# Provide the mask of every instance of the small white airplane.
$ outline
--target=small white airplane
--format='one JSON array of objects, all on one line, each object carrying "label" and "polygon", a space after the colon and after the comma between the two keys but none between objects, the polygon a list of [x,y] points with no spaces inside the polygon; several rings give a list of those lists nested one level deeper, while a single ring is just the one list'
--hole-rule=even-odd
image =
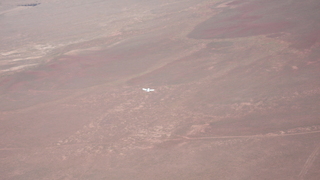
[{"label": "small white airplane", "polygon": [[143,88],[141,89],[147,92],[150,92],[155,90],[153,89],[147,88]]}]

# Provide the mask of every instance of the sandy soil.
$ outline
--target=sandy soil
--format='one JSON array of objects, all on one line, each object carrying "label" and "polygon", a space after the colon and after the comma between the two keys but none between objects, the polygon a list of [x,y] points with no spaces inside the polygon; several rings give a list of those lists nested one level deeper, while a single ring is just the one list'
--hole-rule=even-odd
[{"label": "sandy soil", "polygon": [[[102,0],[84,1],[40,0],[36,1],[18,0],[3,0],[0,4],[0,144],[0,179],[13,180],[55,179],[60,180],[86,179],[95,180],[158,180],[210,180],[214,179],[229,180],[303,180],[320,180],[320,95],[320,2],[313,0],[300,1],[296,0],[185,0],[181,1],[131,0],[106,1]],[[144,92],[141,88],[155,88],[154,92]]]}]

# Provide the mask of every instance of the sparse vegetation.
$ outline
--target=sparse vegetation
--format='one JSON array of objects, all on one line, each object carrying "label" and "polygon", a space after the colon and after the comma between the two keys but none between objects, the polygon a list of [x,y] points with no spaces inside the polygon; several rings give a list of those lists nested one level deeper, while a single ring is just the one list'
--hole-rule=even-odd
[{"label": "sparse vegetation", "polygon": [[[26,4],[21,4],[17,6],[32,6],[32,7],[42,4],[40,3],[30,3]],[[1,5],[1,4],[0,3],[0,5]]]}]

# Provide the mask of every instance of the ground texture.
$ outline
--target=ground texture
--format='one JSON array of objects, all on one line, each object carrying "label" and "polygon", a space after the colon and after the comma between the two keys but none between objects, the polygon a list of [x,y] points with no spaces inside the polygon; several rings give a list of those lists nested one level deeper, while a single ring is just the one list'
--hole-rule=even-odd
[{"label": "ground texture", "polygon": [[[107,1],[102,0],[84,1],[40,0],[36,1],[18,0],[2,0],[0,7],[0,179],[11,180],[51,179],[56,180],[197,180],[320,180],[320,2],[316,0],[180,0],[129,0]],[[156,90],[148,93],[141,90],[150,87]]]}]

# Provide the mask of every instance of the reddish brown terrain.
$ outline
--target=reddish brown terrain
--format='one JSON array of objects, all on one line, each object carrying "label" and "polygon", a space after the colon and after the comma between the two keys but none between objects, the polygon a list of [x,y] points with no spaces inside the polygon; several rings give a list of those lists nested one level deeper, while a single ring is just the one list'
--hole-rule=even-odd
[{"label": "reddish brown terrain", "polygon": [[[40,0],[36,1],[18,0],[2,0],[0,7],[0,179],[7,180],[192,180],[320,180],[320,1],[316,0],[162,0],[98,0],[86,1]],[[143,92],[142,88],[154,88],[155,92]]]}]

